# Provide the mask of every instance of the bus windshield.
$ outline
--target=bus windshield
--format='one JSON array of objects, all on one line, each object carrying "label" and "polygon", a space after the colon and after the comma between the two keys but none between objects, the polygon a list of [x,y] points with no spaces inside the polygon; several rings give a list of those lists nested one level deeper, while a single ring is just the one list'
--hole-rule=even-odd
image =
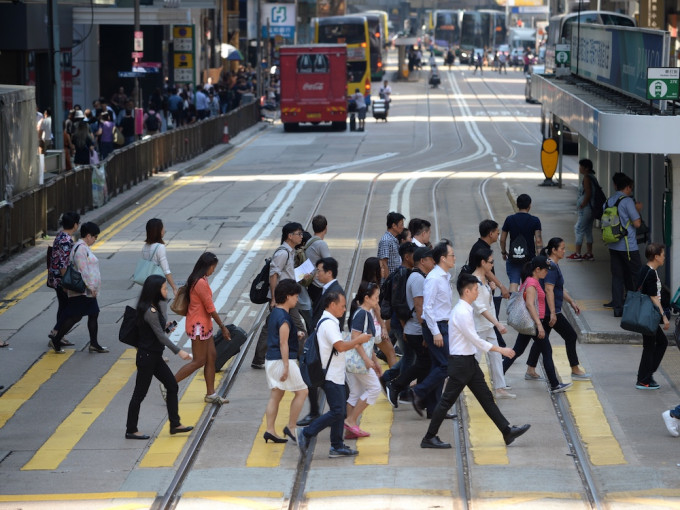
[{"label": "bus windshield", "polygon": [[365,41],[365,29],[364,25],[359,23],[355,24],[322,24],[320,23],[318,27],[318,43],[349,44],[359,44]]}]

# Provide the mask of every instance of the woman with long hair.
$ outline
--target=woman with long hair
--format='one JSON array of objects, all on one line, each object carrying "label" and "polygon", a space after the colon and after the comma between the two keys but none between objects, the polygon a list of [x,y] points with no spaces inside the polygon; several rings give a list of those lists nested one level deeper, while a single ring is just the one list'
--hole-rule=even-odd
[{"label": "woman with long hair", "polygon": [[[503,358],[503,368],[504,374],[513,363],[524,351],[532,339],[538,347],[543,357],[544,366],[550,385],[550,392],[555,393],[562,392],[570,387],[572,383],[560,383],[556,373],[552,357],[552,350],[547,333],[549,319],[546,315],[546,308],[545,293],[539,282],[546,277],[550,264],[546,256],[537,256],[524,265],[521,275],[521,284],[518,291],[523,293],[527,309],[536,326],[536,334],[532,336],[519,334],[514,347],[515,358]],[[543,380],[540,376],[527,373],[524,379],[531,380]]]},{"label": "woman with long hair", "polygon": [[170,434],[189,432],[193,426],[182,426],[178,412],[178,385],[170,369],[163,359],[163,352],[166,346],[183,360],[191,360],[191,355],[180,349],[168,338],[167,333],[173,329],[173,324],[166,321],[167,313],[167,288],[166,279],[159,275],[151,275],[145,281],[137,304],[138,348],[136,356],[137,375],[135,386],[128,410],[125,438],[145,440],[150,436],[138,432],[138,420],[141,404],[147,393],[153,376],[157,378],[166,389],[166,403],[170,425]]},{"label": "woman with long hair", "polygon": [[287,426],[283,428],[284,435],[288,436],[292,441],[296,443],[296,423],[301,410],[307,397],[308,390],[295,361],[298,357],[298,341],[297,328],[290,314],[290,310],[295,307],[302,287],[292,279],[283,279],[278,282],[274,292],[275,307],[271,311],[267,325],[268,329],[267,348],[265,359],[265,369],[268,385],[271,391],[266,410],[266,421],[267,427],[263,437],[266,442],[283,443],[288,441],[276,435],[275,425],[280,403],[286,391],[293,391],[295,396],[291,402]]},{"label": "woman with long hair", "polygon": [[74,161],[75,165],[90,165],[90,156],[94,154],[94,142],[90,133],[89,126],[84,120],[80,120],[77,125],[75,133],[72,137],[72,141],[75,149]]},{"label": "woman with long hair", "polygon": [[113,135],[113,130],[115,126],[114,122],[110,118],[109,112],[103,112],[101,115],[100,127],[97,134],[100,138],[100,145],[101,159],[103,160],[114,150]]},{"label": "woman with long hair", "polygon": [[[67,212],[62,215],[60,221],[62,229],[57,235],[54,240],[52,248],[47,278],[47,286],[54,289],[57,296],[58,306],[56,323],[48,335],[51,341],[57,333],[66,315],[66,311],[68,303],[68,296],[66,291],[61,287],[61,280],[69,264],[69,256],[75,242],[73,236],[79,227],[80,215],[76,212]],[[61,346],[71,346],[75,344],[62,337]]]},{"label": "woman with long hair", "polygon": [[166,232],[162,220],[156,218],[152,218],[146,222],[146,236],[145,243],[142,249],[142,257],[147,260],[151,260],[163,270],[168,283],[172,289],[175,296],[177,293],[177,287],[172,276],[167,257],[166,247],[163,238]]},{"label": "woman with long hair", "polygon": [[229,402],[216,393],[214,388],[216,350],[213,338],[212,320],[216,322],[222,333],[226,342],[230,340],[229,332],[219,316],[212,300],[212,293],[207,278],[213,274],[218,262],[217,256],[210,252],[205,252],[199,258],[186,283],[188,310],[186,317],[186,333],[191,338],[192,346],[193,360],[182,367],[175,375],[176,382],[180,382],[197,370],[203,367],[207,391],[204,401],[209,403],[224,404]]}]

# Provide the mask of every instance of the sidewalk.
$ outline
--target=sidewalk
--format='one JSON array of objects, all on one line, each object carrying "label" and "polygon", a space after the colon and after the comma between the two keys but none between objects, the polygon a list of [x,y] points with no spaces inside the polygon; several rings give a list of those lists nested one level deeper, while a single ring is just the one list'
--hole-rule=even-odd
[{"label": "sidewalk", "polygon": [[[118,195],[101,207],[89,211],[81,217],[81,222],[90,221],[101,226],[120,215],[125,209],[139,203],[156,190],[170,184],[185,175],[221,157],[234,148],[236,143],[246,140],[259,131],[267,127],[268,123],[260,123],[247,129],[238,135],[228,144],[217,145],[194,159],[177,164],[167,170],[158,173],[129,190]],[[0,292],[37,268],[44,268],[47,247],[51,245],[54,239],[53,234],[38,241],[32,246],[14,255],[0,263]]]}]

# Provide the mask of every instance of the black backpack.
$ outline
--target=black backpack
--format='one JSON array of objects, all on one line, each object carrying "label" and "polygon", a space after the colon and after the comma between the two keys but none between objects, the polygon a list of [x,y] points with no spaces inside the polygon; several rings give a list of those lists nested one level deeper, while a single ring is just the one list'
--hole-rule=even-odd
[{"label": "black backpack", "polygon": [[404,321],[408,320],[411,316],[413,310],[408,306],[406,298],[406,285],[412,270],[401,265],[387,277],[381,289],[380,303],[381,317],[384,320],[391,319],[393,312],[399,320]]},{"label": "black backpack", "polygon": [[159,120],[156,113],[152,114],[154,115],[149,114],[147,117],[146,122],[146,127],[148,131],[158,131],[159,127]]},{"label": "black backpack", "polygon": [[307,338],[304,345],[303,350],[299,358],[299,368],[303,379],[308,388],[313,388],[322,386],[335,349],[331,349],[331,354],[324,368],[321,361],[317,337],[318,329],[321,324],[329,318],[327,317],[320,320],[312,333]]},{"label": "black backpack", "polygon": [[592,186],[591,206],[593,218],[598,220],[602,218],[605,203],[607,199],[606,195],[604,193],[602,188],[596,178],[592,175],[590,175]]},{"label": "black backpack", "polygon": [[138,347],[139,337],[139,327],[137,323],[137,310],[127,305],[124,312],[123,318],[119,332],[119,340],[128,345],[134,347]]},{"label": "black backpack", "polygon": [[522,265],[527,262],[531,258],[528,252],[528,247],[527,242],[525,238],[522,234],[518,234],[510,243],[508,256],[508,260],[513,264]]},{"label": "black backpack", "polygon": [[[264,304],[269,302],[268,294],[270,286],[269,283],[269,279],[270,267],[272,258],[266,258],[265,263],[259,274],[255,278],[252,283],[249,294],[250,301],[254,304]],[[274,253],[274,254],[283,248],[279,248]],[[289,253],[287,257],[291,257]]]}]

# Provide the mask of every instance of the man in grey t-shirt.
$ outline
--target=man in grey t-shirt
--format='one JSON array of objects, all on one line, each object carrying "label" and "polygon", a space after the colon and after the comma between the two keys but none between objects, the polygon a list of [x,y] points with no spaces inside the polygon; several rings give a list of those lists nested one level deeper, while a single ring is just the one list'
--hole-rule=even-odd
[{"label": "man in grey t-shirt", "polygon": [[[328,231],[328,225],[326,217],[317,214],[312,220],[312,227],[314,234],[308,241],[305,246],[305,252],[306,256],[316,268],[316,264],[320,259],[331,257],[331,254],[328,245],[324,239]],[[316,308],[322,294],[322,290],[323,286],[315,275],[313,282],[309,286],[307,290],[312,303],[312,309]]]},{"label": "man in grey t-shirt", "polygon": [[[398,407],[399,393],[407,389],[412,380],[423,378],[429,373],[430,367],[429,351],[424,345],[422,331],[423,289],[426,275],[435,267],[432,250],[426,247],[419,247],[412,253],[415,266],[407,281],[406,288],[406,298],[409,308],[413,310],[410,319],[404,323],[404,347],[406,351],[412,351],[411,358],[416,360],[409,367],[402,367],[400,375],[386,384],[387,397],[394,408]],[[404,358],[408,357],[404,352]]]}]

